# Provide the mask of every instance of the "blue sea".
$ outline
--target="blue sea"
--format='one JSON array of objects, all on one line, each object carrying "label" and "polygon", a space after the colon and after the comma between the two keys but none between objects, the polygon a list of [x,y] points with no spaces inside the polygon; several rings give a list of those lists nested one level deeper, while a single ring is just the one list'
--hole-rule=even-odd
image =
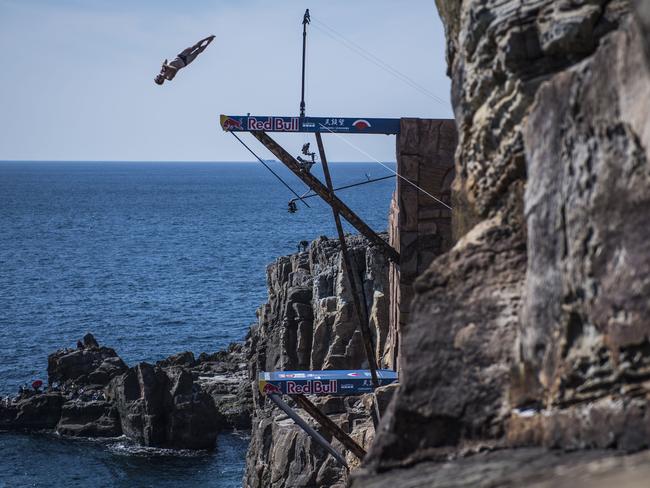
[{"label": "blue sea", "polygon": [[[311,209],[298,202],[298,213],[287,213],[287,203],[294,196],[259,163],[0,162],[0,390],[0,394],[14,394],[20,384],[46,378],[47,355],[61,347],[71,347],[87,332],[92,332],[101,344],[114,348],[130,366],[140,361],[153,362],[180,351],[213,352],[242,339],[255,319],[255,309],[266,300],[265,267],[277,257],[295,252],[299,241],[316,239],[319,235],[336,236],[330,209],[317,198],[307,199]],[[180,486],[228,488],[241,486],[248,439],[246,433],[221,434],[215,453],[199,453],[138,449],[119,440],[104,441],[60,439],[52,435],[19,435],[0,432],[0,486],[111,487],[169,487]],[[385,231],[390,198],[395,185],[393,178],[340,192],[340,197],[375,229]],[[391,174],[378,164],[334,162],[331,166],[335,187]],[[270,164],[300,195],[308,190],[278,162]],[[318,166],[312,172],[322,178]]]}]

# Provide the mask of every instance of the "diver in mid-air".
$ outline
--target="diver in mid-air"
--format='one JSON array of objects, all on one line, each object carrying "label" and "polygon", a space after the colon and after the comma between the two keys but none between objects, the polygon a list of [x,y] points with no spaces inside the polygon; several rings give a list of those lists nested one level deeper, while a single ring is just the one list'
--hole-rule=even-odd
[{"label": "diver in mid-air", "polygon": [[210,43],[214,40],[215,36],[212,35],[203,39],[192,46],[184,50],[180,53],[170,62],[166,59],[163,63],[160,73],[154,78],[155,84],[162,85],[165,80],[171,81],[176,75],[179,70],[185,67],[189,64],[201,53],[205,50]]}]

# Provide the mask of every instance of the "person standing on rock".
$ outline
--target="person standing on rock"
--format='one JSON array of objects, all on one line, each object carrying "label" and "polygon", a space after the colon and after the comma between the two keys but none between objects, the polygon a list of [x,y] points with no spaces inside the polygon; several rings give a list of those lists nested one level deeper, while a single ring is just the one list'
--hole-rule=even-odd
[{"label": "person standing on rock", "polygon": [[214,40],[215,36],[211,35],[180,52],[169,64],[166,58],[163,64],[160,73],[154,78],[155,84],[162,85],[165,80],[171,81],[176,75],[178,71],[188,65],[201,53],[205,50],[210,43]]}]

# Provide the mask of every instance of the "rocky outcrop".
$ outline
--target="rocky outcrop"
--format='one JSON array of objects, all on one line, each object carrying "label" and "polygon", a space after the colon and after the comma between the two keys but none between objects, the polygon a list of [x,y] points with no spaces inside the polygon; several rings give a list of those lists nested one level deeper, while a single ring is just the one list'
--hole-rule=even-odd
[{"label": "rocky outcrop", "polygon": [[62,349],[50,355],[48,359],[48,373],[49,383],[64,388],[74,388],[75,384],[100,387],[107,385],[111,379],[127,371],[127,366],[112,348],[100,347],[96,340],[91,334],[87,334],[82,341],[78,342],[77,349]]},{"label": "rocky outcrop", "polygon": [[[320,238],[311,244],[308,251],[281,258],[267,268],[268,302],[258,310],[259,323],[251,332],[251,377],[255,382],[258,371],[322,369],[355,369],[368,367],[355,316],[352,312],[350,290],[341,267],[339,241]],[[344,487],[346,482],[346,471],[279,410],[255,390],[255,406],[244,486],[252,488],[331,486]],[[359,236],[349,236],[347,240],[363,295],[364,313],[369,318],[378,359],[381,363],[388,331],[388,271],[385,257]],[[370,398],[366,397],[313,397],[312,401],[338,425],[361,445],[368,447],[374,434]],[[357,466],[360,462],[336,440],[323,433],[346,458],[351,466]],[[297,410],[319,430],[318,426],[301,410]]]},{"label": "rocky outcrop", "polygon": [[122,432],[128,437],[143,445],[192,449],[210,449],[214,447],[219,426],[218,412],[210,396],[194,384],[191,372],[187,369],[177,366],[164,369],[144,363],[140,363],[121,376],[114,379],[107,388],[107,399],[116,407],[121,423]]},{"label": "rocky outcrop", "polygon": [[[350,369],[368,367],[356,319],[353,312],[349,287],[342,271],[338,241],[322,237],[310,245],[309,251],[280,258],[267,268],[268,302],[258,310],[259,324],[253,329],[251,350],[255,355],[252,362],[252,378],[259,371],[291,370]],[[388,330],[387,326],[388,304],[384,298],[387,293],[387,283],[386,258],[359,236],[349,236],[350,253],[357,277],[363,291],[361,303],[365,305],[364,314],[369,317],[373,343],[380,352],[384,348]]]},{"label": "rocky outcrop", "polygon": [[14,430],[53,430],[62,435],[77,437],[115,437],[124,435],[134,442],[149,446],[184,449],[212,449],[221,430],[250,427],[252,400],[247,364],[248,348],[241,344],[233,344],[226,350],[210,355],[202,353],[197,360],[191,352],[176,354],[153,365],[143,362],[129,369],[113,349],[100,346],[92,335],[88,334],[74,349],[62,349],[50,355],[48,363],[49,387],[44,391],[22,391],[18,397],[5,399],[0,407],[0,428]]},{"label": "rocky outcrop", "polygon": [[[436,259],[416,284],[411,319],[401,332],[401,384],[366,459],[366,475],[352,486],[380,486],[393,475],[378,475],[380,471],[489,447],[536,445],[571,449],[616,447],[625,450],[640,450],[650,444],[650,375],[649,276],[650,172],[647,155],[650,148],[648,45],[648,10],[645,2],[593,0],[577,1],[437,0],[446,27],[453,102],[459,134],[453,201],[456,244],[450,252]],[[430,473],[422,485],[442,480]],[[639,18],[631,15],[633,3]],[[417,466],[408,472],[417,475]]]}]

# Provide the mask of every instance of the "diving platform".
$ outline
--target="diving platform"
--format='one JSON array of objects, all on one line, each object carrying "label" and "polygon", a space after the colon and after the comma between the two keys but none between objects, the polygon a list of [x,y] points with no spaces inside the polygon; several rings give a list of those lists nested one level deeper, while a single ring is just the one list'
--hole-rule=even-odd
[{"label": "diving platform", "polygon": [[268,398],[279,408],[283,411],[318,444],[328,452],[343,466],[348,467],[346,460],[321,434],[314,429],[294,410],[282,399],[282,395],[288,395],[331,436],[337,439],[360,460],[365,457],[366,451],[340,427],[314,405],[305,395],[360,395],[366,393],[373,393],[376,387],[388,385],[399,381],[397,372],[390,370],[380,369],[375,371],[363,370],[288,371],[272,372],[260,372],[258,376],[258,385],[260,393]]},{"label": "diving platform", "polygon": [[[374,392],[371,370],[325,370],[323,371],[293,371],[271,372],[260,372],[258,378],[259,389],[262,394],[277,393],[291,395],[301,394],[316,395],[357,395]],[[398,373],[392,370],[378,369],[376,372],[379,386],[389,385],[398,381]]]},{"label": "diving platform", "polygon": [[229,115],[221,114],[220,119],[220,124],[223,130],[238,132],[250,132],[254,131],[300,133],[327,133],[350,134],[373,134],[396,135],[400,130],[400,119],[394,118],[335,117],[311,117],[285,116]]}]

